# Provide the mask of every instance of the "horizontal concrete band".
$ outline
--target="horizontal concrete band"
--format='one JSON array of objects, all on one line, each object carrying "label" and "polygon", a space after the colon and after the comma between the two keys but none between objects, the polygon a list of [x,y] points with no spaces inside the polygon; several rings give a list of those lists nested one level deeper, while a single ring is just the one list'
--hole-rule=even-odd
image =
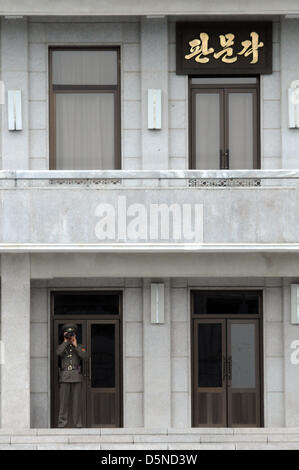
[{"label": "horizontal concrete band", "polygon": [[131,437],[138,436],[167,436],[175,438],[177,436],[219,436],[248,435],[255,436],[259,435],[276,436],[285,436],[287,440],[291,436],[296,437],[299,441],[299,427],[286,427],[240,428],[212,428],[189,427],[183,428],[162,428],[130,427],[124,428],[62,428],[52,428],[6,429],[0,428],[0,436],[9,436],[12,438],[15,436],[34,436],[48,436],[50,440],[52,436],[93,436],[127,436]]},{"label": "horizontal concrete band", "polygon": [[201,253],[285,253],[292,252],[299,253],[299,243],[282,243],[272,244],[268,243],[258,244],[255,243],[243,244],[234,243],[230,244],[213,244],[207,243],[203,244],[193,243],[131,243],[133,244],[123,243],[91,244],[22,244],[0,244],[0,253],[57,253],[61,252],[70,253],[83,253],[87,252],[96,253],[149,253],[154,252],[169,253],[171,252],[180,253],[190,252]]},{"label": "horizontal concrete band", "polygon": [[224,1],[222,0],[215,0],[211,3],[204,0],[190,0],[186,3],[179,0],[165,0],[161,2],[142,0],[123,0],[120,2],[112,2],[108,0],[103,0],[100,2],[96,0],[85,0],[84,2],[76,0],[63,0],[58,2],[54,2],[50,0],[36,0],[28,2],[21,0],[15,0],[12,2],[9,0],[2,0],[0,7],[0,14],[7,15],[11,14],[32,15],[66,15],[70,16],[79,15],[86,15],[90,16],[99,15],[133,15],[145,15],[158,14],[171,15],[184,14],[193,15],[214,13],[221,14],[274,14],[299,13],[298,1],[294,0],[284,0],[282,3],[275,0],[269,0],[262,2],[239,0],[241,1],[231,0]]},{"label": "horizontal concrete band", "polygon": [[179,179],[202,178],[225,179],[253,178],[266,179],[299,179],[299,170],[281,169],[271,170],[102,170],[67,170],[39,170],[17,170],[13,171],[9,170],[0,170],[0,180],[23,180],[64,179],[132,179]]},{"label": "horizontal concrete band", "polygon": [[80,449],[84,450],[135,449],[176,450],[180,449],[201,450],[208,450],[225,449],[229,450],[248,449],[299,449],[299,434],[297,428],[250,428],[234,429],[220,428],[206,429],[194,428],[185,430],[181,429],[158,430],[152,429],[118,429],[67,429],[32,429],[20,432],[4,430],[0,430],[0,449],[30,449],[34,450],[45,449]]}]

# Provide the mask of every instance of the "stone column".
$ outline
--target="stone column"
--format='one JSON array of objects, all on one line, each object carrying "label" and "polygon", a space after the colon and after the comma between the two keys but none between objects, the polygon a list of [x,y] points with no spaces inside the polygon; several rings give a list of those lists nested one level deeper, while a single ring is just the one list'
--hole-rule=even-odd
[{"label": "stone column", "polygon": [[288,129],[288,89],[293,81],[299,79],[298,45],[299,37],[299,19],[282,19],[281,22],[281,105],[282,159],[282,168],[293,168],[297,169],[299,164],[298,150],[299,146],[299,136],[298,129]]},{"label": "stone column", "polygon": [[[148,169],[162,170],[168,168],[168,26],[166,18],[157,18],[149,19],[145,18],[141,20],[141,89],[142,111],[142,169]],[[148,109],[147,102],[147,89],[162,89],[162,130],[149,130],[147,124]]]},{"label": "stone column", "polygon": [[1,339],[4,344],[4,363],[1,367],[1,412],[2,428],[11,429],[30,428],[30,265],[29,254],[4,254],[1,258]]},{"label": "stone column", "polygon": [[[5,170],[29,169],[29,146],[28,113],[28,28],[26,19],[2,19],[1,24],[1,79],[4,83],[5,89],[5,104],[2,108],[2,169]],[[23,130],[19,131],[8,131],[7,106],[7,90],[21,90],[22,94],[22,112]]]},{"label": "stone column", "polygon": [[284,380],[285,400],[284,404],[285,408],[285,427],[299,427],[299,410],[298,406],[299,388],[299,372],[298,355],[299,325],[291,323],[291,279],[284,279],[283,296],[283,324],[284,346],[284,361],[283,368]]},{"label": "stone column", "polygon": [[166,428],[171,426],[171,351],[170,328],[170,298],[169,281],[162,280],[165,284],[165,324],[151,324],[150,303],[150,280],[144,280],[143,293],[143,347],[144,369],[144,427],[153,429],[156,428]]}]

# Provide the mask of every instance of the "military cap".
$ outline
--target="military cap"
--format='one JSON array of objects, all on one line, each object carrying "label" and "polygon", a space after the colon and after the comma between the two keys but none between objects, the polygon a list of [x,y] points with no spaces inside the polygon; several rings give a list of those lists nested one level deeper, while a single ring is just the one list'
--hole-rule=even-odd
[{"label": "military cap", "polygon": [[76,333],[78,328],[76,324],[64,324],[62,328],[62,331],[63,333],[68,332],[72,332],[72,331]]}]

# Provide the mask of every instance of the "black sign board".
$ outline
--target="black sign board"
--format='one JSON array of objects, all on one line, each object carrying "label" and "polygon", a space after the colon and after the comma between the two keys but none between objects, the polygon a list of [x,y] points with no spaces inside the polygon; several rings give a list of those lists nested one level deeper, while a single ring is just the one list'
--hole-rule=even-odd
[{"label": "black sign board", "polygon": [[272,22],[257,22],[253,23],[237,22],[210,22],[190,23],[186,22],[182,23],[178,22],[176,25],[176,74],[209,75],[236,75],[267,74],[272,73]]}]

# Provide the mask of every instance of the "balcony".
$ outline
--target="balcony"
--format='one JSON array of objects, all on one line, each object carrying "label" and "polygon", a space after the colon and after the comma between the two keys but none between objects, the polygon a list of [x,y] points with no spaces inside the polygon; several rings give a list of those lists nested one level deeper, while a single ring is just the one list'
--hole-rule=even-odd
[{"label": "balcony", "polygon": [[[194,251],[198,252],[299,251],[299,170],[177,171],[0,171],[1,208],[0,247],[2,252],[36,251],[78,251],[149,252],[156,251],[167,252]],[[102,236],[105,219],[110,231],[107,237]],[[166,221],[169,225],[168,230],[160,228]]]}]

